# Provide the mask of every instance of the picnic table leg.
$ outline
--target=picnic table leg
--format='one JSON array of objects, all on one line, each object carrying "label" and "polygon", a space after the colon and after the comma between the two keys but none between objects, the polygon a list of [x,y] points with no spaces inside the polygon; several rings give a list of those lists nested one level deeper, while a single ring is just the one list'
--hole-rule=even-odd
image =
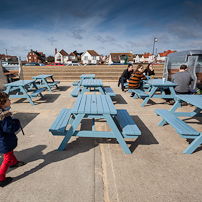
[{"label": "picnic table leg", "polygon": [[28,95],[26,90],[21,86],[20,85],[20,89],[23,94],[24,94],[25,98],[27,98],[32,105],[34,105],[34,104],[29,95]]},{"label": "picnic table leg", "polygon": [[169,89],[172,95],[174,100],[175,100],[176,103],[177,101],[177,99],[175,95],[176,95],[176,93],[173,87],[169,87]]},{"label": "picnic table leg", "polygon": [[[38,89],[38,88],[35,82],[34,81],[33,85],[36,90]],[[43,97],[43,96],[40,92],[39,94],[42,99]]]},{"label": "picnic table leg", "polygon": [[183,152],[183,153],[188,154],[192,154],[198,147],[202,142],[202,133],[200,133],[200,135],[192,141],[192,142]]},{"label": "picnic table leg", "polygon": [[157,87],[152,87],[151,91],[150,92],[148,97],[146,97],[141,105],[141,107],[144,107],[145,105],[153,95],[157,89]]},{"label": "picnic table leg", "polygon": [[103,96],[104,95],[105,95],[104,91],[103,91],[102,87],[97,87],[97,88]]},{"label": "picnic table leg", "polygon": [[[56,88],[58,89],[59,88],[57,84],[55,84]],[[55,82],[53,78],[53,76],[51,76],[52,81]]]},{"label": "picnic table leg", "polygon": [[5,91],[6,94],[9,94],[11,87],[12,86],[8,86]]},{"label": "picnic table leg", "polygon": [[80,93],[80,94],[84,94],[84,92],[87,92],[87,87],[84,87],[84,85]]},{"label": "picnic table leg", "polygon": [[126,154],[131,154],[131,152],[122,136],[115,123],[112,117],[108,114],[104,114],[104,116],[111,129],[114,134],[115,137],[121,146],[123,150]]},{"label": "picnic table leg", "polygon": [[44,84],[45,88],[46,86],[51,93],[52,91],[49,85],[48,86],[48,82],[47,82],[46,78],[43,78],[42,80]]},{"label": "picnic table leg", "polygon": [[83,118],[85,114],[81,114],[77,115],[71,126],[68,131],[67,131],[65,136],[63,140],[58,149],[59,151],[63,151],[65,148],[68,142],[73,135],[75,133],[76,129],[80,123]]}]

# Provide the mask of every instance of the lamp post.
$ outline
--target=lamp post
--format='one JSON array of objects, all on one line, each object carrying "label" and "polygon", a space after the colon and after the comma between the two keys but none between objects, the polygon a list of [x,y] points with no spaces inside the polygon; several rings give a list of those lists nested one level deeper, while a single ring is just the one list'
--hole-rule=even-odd
[{"label": "lamp post", "polygon": [[155,42],[159,41],[158,40],[157,38],[154,38],[153,50],[153,54],[154,54]]},{"label": "lamp post", "polygon": [[159,40],[156,38],[154,38],[153,51],[153,55],[155,59],[154,53],[155,43]]}]

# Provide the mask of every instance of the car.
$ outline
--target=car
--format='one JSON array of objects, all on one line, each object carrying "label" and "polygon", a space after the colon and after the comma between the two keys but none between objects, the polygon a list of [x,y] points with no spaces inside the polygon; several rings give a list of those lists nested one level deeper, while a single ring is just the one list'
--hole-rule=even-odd
[{"label": "car", "polygon": [[70,63],[68,64],[66,65],[68,66],[83,66],[79,63]]},{"label": "car", "polygon": [[111,63],[113,64],[108,64],[111,65],[124,65],[121,63]]},{"label": "car", "polygon": [[54,62],[48,65],[45,66],[66,66],[62,63],[56,63]]},{"label": "car", "polygon": [[44,66],[44,64],[42,63],[34,62],[30,62],[32,63],[27,63],[24,65],[22,66]]}]

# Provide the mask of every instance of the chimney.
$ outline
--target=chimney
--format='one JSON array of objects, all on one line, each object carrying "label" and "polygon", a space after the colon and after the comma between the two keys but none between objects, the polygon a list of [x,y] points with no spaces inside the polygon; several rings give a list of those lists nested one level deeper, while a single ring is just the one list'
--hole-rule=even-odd
[{"label": "chimney", "polygon": [[132,50],[130,50],[131,55],[132,54]]},{"label": "chimney", "polygon": [[55,56],[57,53],[57,48],[55,48]]}]

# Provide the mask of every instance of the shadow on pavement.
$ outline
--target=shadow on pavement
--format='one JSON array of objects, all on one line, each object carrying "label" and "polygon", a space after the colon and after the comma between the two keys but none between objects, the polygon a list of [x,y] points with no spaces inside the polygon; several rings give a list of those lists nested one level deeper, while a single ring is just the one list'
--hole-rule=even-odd
[{"label": "shadow on pavement", "polygon": [[[19,151],[14,152],[17,158],[23,161],[27,164],[30,162],[36,161],[42,158],[43,162],[36,166],[26,171],[22,174],[14,178],[13,177],[13,182],[19,180],[28,176],[38,171],[48,165],[57,162],[64,160],[81,153],[86,152],[93,148],[97,146],[95,142],[94,138],[77,138],[77,139],[67,144],[67,145],[64,151],[53,150],[45,154],[44,155],[43,150],[48,146],[44,145],[38,145],[34,147]],[[9,169],[7,173],[12,170],[9,167]]]},{"label": "shadow on pavement", "polygon": [[116,94],[116,96],[115,97],[111,97],[114,104],[128,104],[125,100],[120,94]]}]

